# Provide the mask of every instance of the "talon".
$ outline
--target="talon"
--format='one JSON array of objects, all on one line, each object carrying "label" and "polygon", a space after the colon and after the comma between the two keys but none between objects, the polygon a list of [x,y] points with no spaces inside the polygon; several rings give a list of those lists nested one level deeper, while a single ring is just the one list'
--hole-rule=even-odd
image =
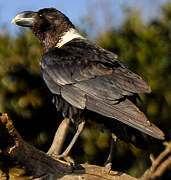
[{"label": "talon", "polygon": [[67,162],[64,160],[59,159],[55,157],[53,157],[54,159],[62,163],[63,164],[68,165],[66,166],[70,166],[72,165],[68,162]]},{"label": "talon", "polygon": [[108,162],[104,164],[105,166],[108,170],[108,173],[109,175],[112,168],[112,163],[110,162]]},{"label": "talon", "polygon": [[65,161],[70,163],[71,166],[75,166],[75,162],[73,158],[70,156],[65,156],[64,159]]},{"label": "talon", "polygon": [[56,160],[57,160],[62,163],[72,167],[73,165],[74,167],[75,163],[73,159],[69,156],[67,156],[63,154],[59,155],[53,155],[55,154],[51,155],[50,156]]}]

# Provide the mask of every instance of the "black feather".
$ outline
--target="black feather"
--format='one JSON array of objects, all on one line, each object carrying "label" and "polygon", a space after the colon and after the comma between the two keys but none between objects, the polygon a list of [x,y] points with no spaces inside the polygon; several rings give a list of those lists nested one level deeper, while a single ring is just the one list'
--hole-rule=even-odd
[{"label": "black feather", "polygon": [[[151,90],[147,83],[139,76],[131,71],[111,53],[100,48],[86,40],[80,39],[75,39],[65,45],[61,49],[56,48],[43,55],[40,64],[43,76],[46,83],[52,93],[59,94],[58,88],[56,93],[56,83],[60,88],[60,93],[62,98],[72,106],[76,107],[84,112],[85,109],[98,113],[111,119],[116,119],[149,135],[159,139],[163,139],[164,135],[156,126],[149,122],[146,116],[139,109],[136,105],[135,99],[137,99],[139,93],[149,93]],[[46,78],[45,74],[49,74]],[[50,77],[50,81],[47,79]],[[52,80],[54,84],[52,86]]]}]

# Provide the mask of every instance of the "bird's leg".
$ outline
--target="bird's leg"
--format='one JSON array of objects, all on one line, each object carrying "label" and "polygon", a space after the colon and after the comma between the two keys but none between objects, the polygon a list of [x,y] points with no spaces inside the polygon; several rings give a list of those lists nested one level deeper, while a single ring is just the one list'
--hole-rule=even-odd
[{"label": "bird's leg", "polygon": [[85,121],[82,121],[78,126],[77,132],[76,133],[68,146],[64,152],[60,155],[59,155],[55,157],[59,159],[67,157],[73,146],[77,140],[83,130],[85,123]]},{"label": "bird's leg", "polygon": [[110,150],[108,157],[105,163],[104,162],[105,167],[109,169],[109,172],[111,170],[112,166],[112,162],[114,151],[114,143],[118,142],[117,141],[117,136],[116,138],[115,134],[112,133],[111,135],[111,139]]},{"label": "bird's leg", "polygon": [[63,145],[69,130],[70,119],[69,118],[65,118],[61,123],[58,128],[55,135],[53,142],[50,148],[47,153],[49,155],[56,156],[60,154],[63,147]]}]

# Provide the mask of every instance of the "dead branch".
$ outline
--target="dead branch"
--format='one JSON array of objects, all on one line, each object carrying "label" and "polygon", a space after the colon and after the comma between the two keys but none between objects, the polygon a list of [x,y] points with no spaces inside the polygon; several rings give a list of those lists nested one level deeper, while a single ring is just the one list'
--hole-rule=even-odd
[{"label": "dead branch", "polygon": [[7,114],[3,114],[0,118],[0,170],[3,172],[0,174],[0,178],[5,180],[9,179],[16,180],[32,179],[37,180],[58,180],[56,179],[65,180],[75,180],[79,179],[94,180],[104,180],[102,179],[111,180],[134,180],[137,179],[126,174],[119,172],[109,171],[107,168],[93,165],[86,164],[82,164],[74,168],[70,166],[67,163],[54,159],[45,153],[40,151],[23,140],[19,134],[15,129],[12,122],[8,117]]},{"label": "dead branch", "polygon": [[145,171],[145,172],[141,178],[139,179],[142,180],[153,180],[158,178],[161,177],[168,168],[171,167],[171,141],[169,142],[165,142],[163,143],[166,147],[163,152],[162,151],[156,159],[153,158],[151,167]]}]

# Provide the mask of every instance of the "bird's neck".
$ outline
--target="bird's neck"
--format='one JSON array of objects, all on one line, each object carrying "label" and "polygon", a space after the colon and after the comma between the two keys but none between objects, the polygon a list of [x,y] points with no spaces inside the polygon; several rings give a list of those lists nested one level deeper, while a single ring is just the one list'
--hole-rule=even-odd
[{"label": "bird's neck", "polygon": [[70,28],[67,32],[63,33],[60,38],[56,45],[57,48],[60,48],[67,43],[72,40],[76,38],[86,39],[82,36],[82,35],[78,33],[78,31],[74,28]]},{"label": "bird's neck", "polygon": [[54,27],[54,30],[52,27],[49,31],[43,32],[33,31],[35,35],[39,40],[42,46],[44,51],[47,52],[52,49],[58,47],[56,48],[61,48],[63,45],[76,38],[80,38],[84,39],[84,37],[80,35],[76,29],[72,27],[70,28],[64,32],[57,31]]}]

